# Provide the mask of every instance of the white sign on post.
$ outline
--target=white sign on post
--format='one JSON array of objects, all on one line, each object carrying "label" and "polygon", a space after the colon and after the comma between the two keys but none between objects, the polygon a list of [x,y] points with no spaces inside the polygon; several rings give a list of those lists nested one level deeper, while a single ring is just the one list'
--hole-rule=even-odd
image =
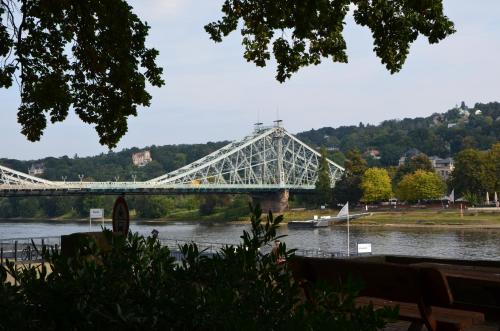
[{"label": "white sign on post", "polygon": [[89,231],[91,231],[92,221],[92,219],[101,219],[102,221],[102,225],[104,228],[104,209],[90,209],[89,222]]},{"label": "white sign on post", "polygon": [[99,219],[104,217],[104,209],[90,209],[90,218],[93,219]]},{"label": "white sign on post", "polygon": [[357,245],[358,247],[358,253],[371,253],[372,251],[371,243],[362,243]]}]

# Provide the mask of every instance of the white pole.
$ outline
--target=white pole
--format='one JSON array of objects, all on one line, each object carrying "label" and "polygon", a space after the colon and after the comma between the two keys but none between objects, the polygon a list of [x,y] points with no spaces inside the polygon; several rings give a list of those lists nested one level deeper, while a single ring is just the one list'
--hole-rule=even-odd
[{"label": "white pole", "polygon": [[[350,254],[350,240],[349,217],[349,206],[347,209],[347,255],[349,258]],[[348,202],[347,203],[348,205]]]}]

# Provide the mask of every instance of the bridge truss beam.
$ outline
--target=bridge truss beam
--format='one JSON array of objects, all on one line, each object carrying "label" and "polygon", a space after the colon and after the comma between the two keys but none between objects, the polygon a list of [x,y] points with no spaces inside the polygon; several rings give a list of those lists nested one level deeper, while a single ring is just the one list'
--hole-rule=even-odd
[{"label": "bridge truss beam", "polygon": [[[0,166],[0,196],[60,195],[153,194],[202,193],[253,193],[286,190],[293,192],[309,192],[315,188],[321,155],[317,151],[300,141],[280,126],[272,127],[257,127],[252,134],[239,141],[233,142],[210,154],[192,163],[172,172],[145,182],[69,182],[49,181]],[[327,159],[332,187],[340,178],[345,169]]]}]

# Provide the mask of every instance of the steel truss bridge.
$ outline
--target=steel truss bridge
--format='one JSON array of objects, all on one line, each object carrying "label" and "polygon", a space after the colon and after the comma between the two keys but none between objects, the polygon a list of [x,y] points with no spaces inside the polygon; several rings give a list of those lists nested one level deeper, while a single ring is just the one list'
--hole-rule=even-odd
[{"label": "steel truss bridge", "polygon": [[[71,181],[50,181],[26,174],[0,165],[0,197],[20,196],[81,195],[109,195],[132,194],[147,195],[164,194],[201,193],[261,193],[288,190],[294,192],[309,192],[315,188],[321,156],[318,152],[296,138],[280,126],[280,121],[276,121],[276,126],[265,127],[258,123],[252,133],[241,140],[233,142],[202,158],[177,170],[147,181],[127,182],[111,181],[105,182]],[[327,160],[332,188],[345,170],[334,162]]]}]

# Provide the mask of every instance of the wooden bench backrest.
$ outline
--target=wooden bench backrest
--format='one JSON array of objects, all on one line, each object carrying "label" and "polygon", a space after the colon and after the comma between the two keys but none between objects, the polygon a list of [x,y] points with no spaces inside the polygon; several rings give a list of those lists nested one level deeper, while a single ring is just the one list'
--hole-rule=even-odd
[{"label": "wooden bench backrest", "polygon": [[445,278],[437,269],[421,268],[405,265],[369,262],[344,259],[337,259],[313,258],[296,256],[290,263],[295,279],[315,283],[321,281],[325,282],[337,288],[341,284],[347,282],[349,277],[355,281],[360,281],[363,287],[360,295],[380,298],[395,301],[418,303],[423,302],[428,305],[447,307],[451,305],[453,300]]},{"label": "wooden bench backrest", "polygon": [[468,266],[500,268],[500,261],[486,260],[468,260],[458,259],[444,258],[424,257],[414,256],[392,255],[374,255],[366,257],[369,259],[380,260],[381,259],[388,263],[407,264],[412,264],[425,262],[445,264],[460,265]]}]

